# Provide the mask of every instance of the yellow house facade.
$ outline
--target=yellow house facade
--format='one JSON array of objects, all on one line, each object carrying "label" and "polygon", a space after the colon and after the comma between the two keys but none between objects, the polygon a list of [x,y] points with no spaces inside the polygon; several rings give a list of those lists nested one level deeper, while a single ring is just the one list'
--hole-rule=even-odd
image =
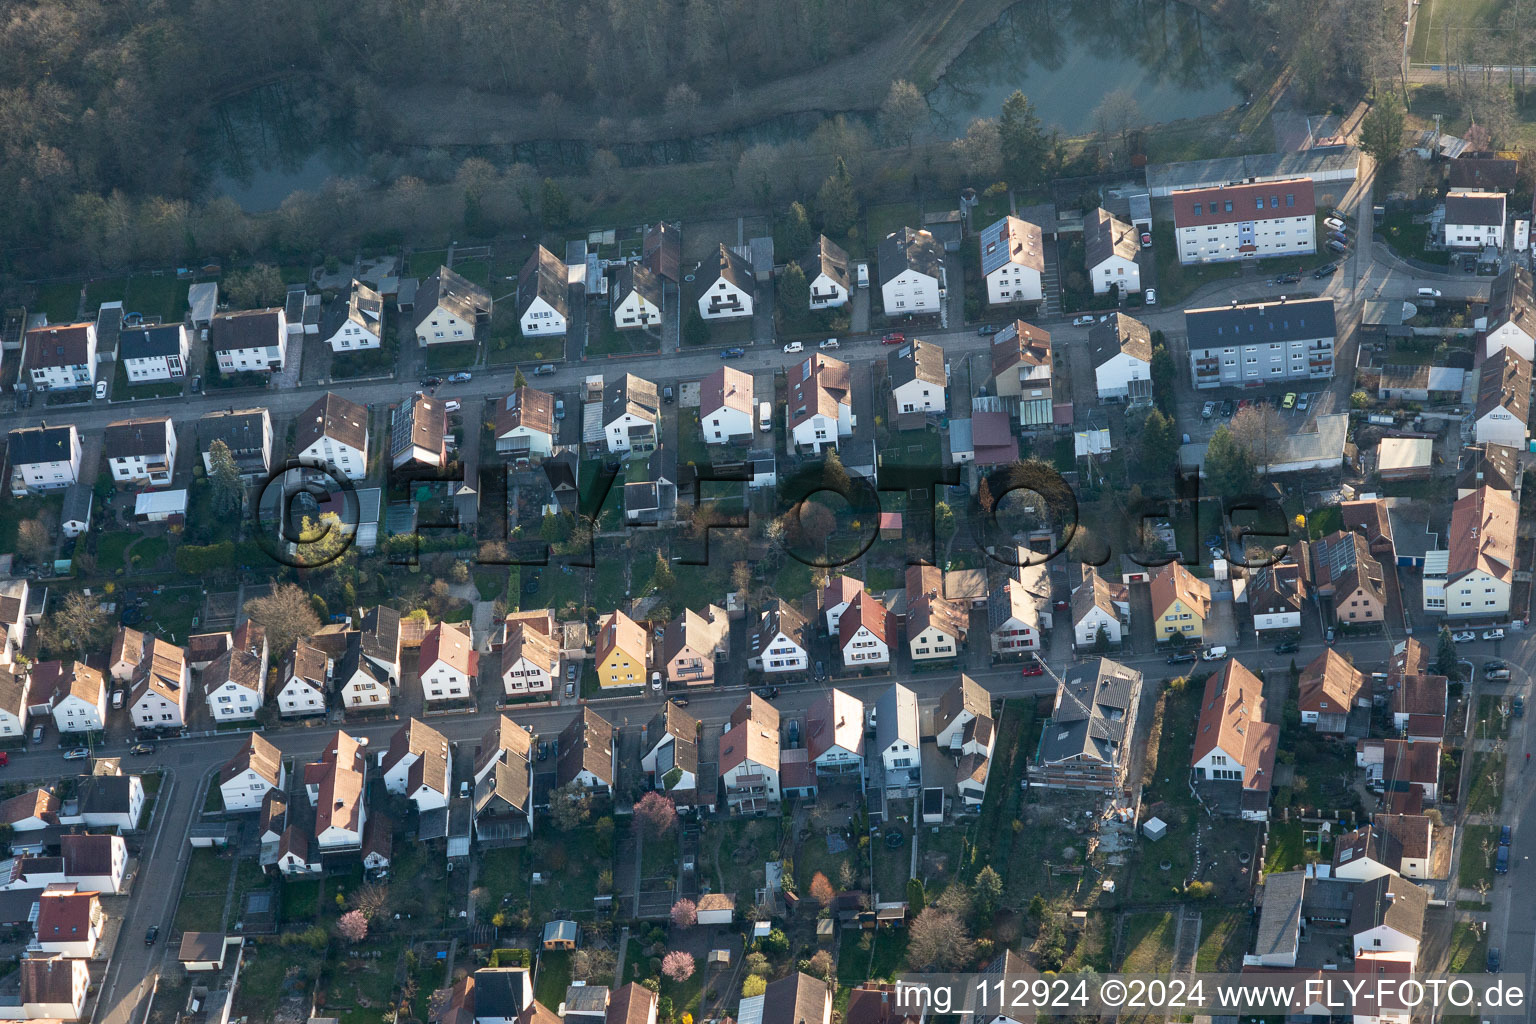
[{"label": "yellow house facade", "polygon": [[1178,563],[1171,563],[1162,568],[1152,580],[1151,591],[1155,638],[1163,642],[1179,636],[1189,641],[1204,641],[1204,624],[1209,612],[1211,599],[1209,586]]},{"label": "yellow house facade", "polygon": [[616,611],[602,622],[595,654],[599,685],[603,689],[641,686],[645,684],[649,647],[649,636],[646,629],[621,612]]}]

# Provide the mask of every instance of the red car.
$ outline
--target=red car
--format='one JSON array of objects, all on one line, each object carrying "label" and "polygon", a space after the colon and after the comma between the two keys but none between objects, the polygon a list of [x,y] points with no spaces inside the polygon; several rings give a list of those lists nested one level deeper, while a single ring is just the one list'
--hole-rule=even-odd
[{"label": "red car", "polygon": [[1037,661],[1032,661],[1025,664],[1022,669],[1022,675],[1026,677],[1044,675],[1045,670],[1043,665]]},{"label": "red car", "polygon": [[906,340],[904,334],[899,332],[889,332],[882,339],[882,344],[887,345],[897,345],[905,343]]}]

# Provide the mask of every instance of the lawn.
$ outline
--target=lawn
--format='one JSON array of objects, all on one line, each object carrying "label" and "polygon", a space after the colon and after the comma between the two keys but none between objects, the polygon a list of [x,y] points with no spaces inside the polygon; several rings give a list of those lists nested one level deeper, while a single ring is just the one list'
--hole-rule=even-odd
[{"label": "lawn", "polygon": [[254,1021],[268,1021],[276,1019],[278,1005],[283,993],[283,989],[290,972],[304,973],[305,969],[297,959],[277,945],[268,943],[255,944],[248,941],[241,967],[240,982],[236,990],[233,1012]]},{"label": "lawn", "polygon": [[[778,859],[780,828],[779,818],[749,819],[710,820],[706,823],[700,841],[701,860],[700,869],[711,891],[745,893],[763,883],[764,863]],[[801,893],[807,893],[814,873],[819,870],[833,880],[838,878],[836,864],[826,853],[825,843],[812,836],[795,851],[794,862],[796,879]]]},{"label": "lawn", "polygon": [[478,343],[458,343],[452,344],[431,345],[427,348],[426,367],[429,371],[457,370],[473,366],[478,352]]},{"label": "lawn", "polygon": [[232,865],[230,859],[221,857],[211,849],[194,849],[191,855],[182,892],[193,895],[219,894],[222,899],[228,887]]},{"label": "lawn", "polygon": [[[880,900],[898,900],[903,899],[907,881],[911,876],[912,830],[907,824],[889,824],[871,837],[871,848],[873,852],[874,887]],[[904,839],[899,847],[892,849],[886,844],[885,835],[892,831],[898,831]],[[887,809],[893,814],[900,813],[896,805]]]},{"label": "lawn", "polygon": [[570,954],[563,951],[540,951],[538,955],[537,968],[534,985],[534,997],[546,1006],[557,1007],[564,1001],[565,994],[571,980]]},{"label": "lawn", "polygon": [[442,266],[447,257],[447,249],[413,250],[407,261],[407,275],[421,279],[428,277]]},{"label": "lawn", "polygon": [[124,314],[137,312],[147,317],[160,317],[163,322],[172,323],[182,320],[187,310],[188,283],[170,274],[140,275],[91,282],[87,288],[87,310],[94,310],[107,301],[123,301]]},{"label": "lawn", "polygon": [[1508,739],[1510,724],[1507,703],[1497,696],[1489,695],[1481,695],[1478,701],[1477,717],[1474,736],[1479,739]]},{"label": "lawn", "polygon": [[285,881],[282,891],[282,916],[285,921],[308,921],[313,919],[318,911],[320,888],[320,880],[306,880],[302,881]]},{"label": "lawn", "polygon": [[[915,203],[894,203],[870,207],[866,214],[866,231],[865,235],[868,251],[872,253],[888,235],[904,227],[921,228],[921,211]],[[854,250],[849,248],[850,255],[854,255]]]},{"label": "lawn", "polygon": [[1197,972],[1234,971],[1240,969],[1243,954],[1248,946],[1250,913],[1244,909],[1225,907],[1203,907],[1202,912],[1202,926],[1196,966]]},{"label": "lawn", "polygon": [[598,893],[598,874],[604,870],[611,870],[611,857],[601,858],[593,855],[596,843],[592,828],[583,829],[550,837],[535,838],[529,848],[530,870],[540,872],[553,883],[533,886],[532,907],[534,920],[542,921],[554,916],[556,911],[582,912],[591,910],[594,898]]},{"label": "lawn", "polygon": [[221,932],[224,927],[224,910],[226,899],[226,893],[220,893],[216,895],[196,896],[184,895],[179,902],[173,925],[174,930],[178,932],[195,931],[206,931]]},{"label": "lawn", "polygon": [[1274,873],[1290,870],[1304,863],[1303,826],[1299,821],[1270,822],[1264,867],[1265,873]]},{"label": "lawn", "polygon": [[1473,774],[1470,785],[1467,810],[1469,814],[1488,814],[1497,813],[1501,806],[1505,772],[1505,760],[1503,754],[1475,754],[1472,764]]},{"label": "lawn", "polygon": [[529,877],[526,861],[526,848],[522,847],[486,849],[481,855],[477,884],[488,890],[493,900],[510,895],[517,904],[525,903]]},{"label": "lawn", "polygon": [[[160,588],[160,593],[150,593],[146,595],[145,622],[153,626],[156,632],[164,634],[174,642],[183,642],[193,631],[193,620],[198,614],[201,605],[198,587],[168,587]],[[145,541],[133,550],[137,554],[149,541]],[[151,561],[146,558],[141,564],[148,565]],[[151,545],[150,552],[157,549]]]},{"label": "lawn", "polygon": [[1496,28],[1501,11],[1507,6],[1506,0],[1424,0],[1418,5],[1409,57],[1413,63],[1440,64],[1447,59],[1447,42],[1451,47],[1452,58],[1460,45],[1469,41],[1468,36],[1479,36]]},{"label": "lawn", "polygon": [[1183,265],[1179,261],[1173,224],[1165,222],[1154,222],[1153,235],[1158,297],[1158,303],[1163,306],[1174,305],[1190,295],[1205,284],[1233,279],[1240,273],[1240,266],[1235,262]]},{"label": "lawn", "polygon": [[609,316],[599,313],[588,324],[586,352],[591,355],[624,354],[643,352],[658,352],[660,348],[660,337],[658,332],[644,329],[618,330]]},{"label": "lawn", "polygon": [[124,531],[116,531],[96,535],[96,552],[98,571],[108,574],[115,574],[124,568],[124,557],[127,546],[139,538],[139,533]]},{"label": "lawn", "polygon": [[1443,250],[1426,250],[1425,245],[1428,238],[1428,226],[1423,223],[1414,223],[1414,214],[1409,210],[1387,212],[1375,233],[1375,237],[1382,240],[1400,256],[1443,266],[1450,263],[1450,253]]},{"label": "lawn", "polygon": [[658,884],[675,880],[679,861],[678,838],[674,830],[658,839],[643,837],[641,878],[649,883]]},{"label": "lawn", "polygon": [[[1491,887],[1494,880],[1492,866],[1496,854],[1498,831],[1497,826],[1485,825],[1467,825],[1462,828],[1462,852],[1459,864],[1458,877],[1459,888],[1476,890],[1481,882],[1485,882]],[[1488,847],[1488,854],[1482,852],[1485,842]]]},{"label": "lawn", "polygon": [[1174,913],[1165,911],[1129,914],[1123,926],[1123,947],[1125,952],[1120,969],[1123,973],[1146,974],[1162,974],[1171,970],[1173,963],[1176,920]]},{"label": "lawn", "polygon": [[1448,948],[1448,963],[1447,972],[1452,974],[1481,972],[1485,969],[1487,942],[1484,932],[1474,922],[1460,921],[1455,924]]}]

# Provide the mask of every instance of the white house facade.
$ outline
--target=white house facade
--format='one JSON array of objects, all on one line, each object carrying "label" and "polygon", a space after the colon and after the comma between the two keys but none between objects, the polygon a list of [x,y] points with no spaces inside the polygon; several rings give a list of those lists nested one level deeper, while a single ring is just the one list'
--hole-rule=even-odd
[{"label": "white house facade", "polygon": [[1040,301],[1043,296],[1042,282],[1044,266],[1042,231],[1039,226],[1010,215],[987,227],[978,236],[981,258],[981,267],[987,283],[988,303],[993,305]]},{"label": "white house facade", "polygon": [[7,457],[11,466],[11,490],[14,497],[23,497],[31,493],[65,489],[78,482],[81,462],[81,444],[77,428],[72,423],[64,427],[43,425],[10,431]]},{"label": "white house facade", "polygon": [[281,307],[216,314],[209,327],[210,347],[215,354],[219,371],[225,374],[279,370],[285,367],[289,332],[285,310]]},{"label": "white house facade", "polygon": [[939,311],[946,286],[943,249],[930,232],[905,227],[885,237],[878,246],[878,268],[884,308],[888,316],[935,313]]},{"label": "white house facade", "polygon": [[1503,249],[1506,239],[1506,194],[1501,192],[1461,190],[1448,193],[1444,205],[1444,226],[1445,242],[1448,248],[1479,251],[1488,246]]},{"label": "white house facade", "polygon": [[1120,221],[1107,211],[1100,208],[1084,217],[1085,264],[1094,294],[1104,294],[1117,287],[1122,295],[1142,290],[1136,257],[1139,250],[1136,231],[1132,226]]},{"label": "white house facade", "polygon": [[1177,249],[1182,265],[1310,254],[1316,251],[1315,195],[1313,182],[1309,177],[1173,191],[1172,196]]},{"label": "white house facade", "polygon": [[129,384],[178,379],[185,377],[189,346],[189,333],[184,323],[178,323],[123,330],[118,339],[118,359],[122,362]]}]

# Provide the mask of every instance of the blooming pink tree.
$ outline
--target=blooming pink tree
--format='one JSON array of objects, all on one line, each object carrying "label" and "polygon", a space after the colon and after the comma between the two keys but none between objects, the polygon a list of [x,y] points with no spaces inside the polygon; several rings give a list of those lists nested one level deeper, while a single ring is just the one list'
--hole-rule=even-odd
[{"label": "blooming pink tree", "polygon": [[634,813],[648,836],[652,838],[658,838],[674,827],[677,821],[676,807],[673,801],[661,793],[653,790],[646,793],[634,806]]},{"label": "blooming pink tree", "polygon": [[692,955],[683,951],[674,951],[666,954],[662,962],[662,973],[673,981],[681,983],[689,979],[695,972],[695,961]]},{"label": "blooming pink tree", "polygon": [[676,926],[682,928],[689,928],[697,923],[697,906],[695,902],[686,898],[681,898],[672,905],[670,914],[672,923]]},{"label": "blooming pink tree", "polygon": [[343,937],[354,943],[360,942],[367,937],[368,929],[367,919],[360,910],[352,910],[342,915],[337,922],[338,930]]}]

